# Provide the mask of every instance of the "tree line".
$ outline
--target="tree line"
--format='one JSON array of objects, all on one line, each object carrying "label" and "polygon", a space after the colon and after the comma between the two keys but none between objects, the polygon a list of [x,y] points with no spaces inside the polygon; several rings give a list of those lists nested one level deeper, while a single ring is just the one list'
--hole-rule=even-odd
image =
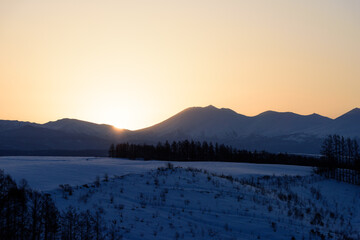
[{"label": "tree line", "polygon": [[116,144],[112,144],[109,149],[109,156],[115,158],[139,159],[150,160],[181,161],[212,161],[235,162],[263,163],[274,164],[284,164],[295,165],[314,166],[318,166],[319,159],[314,157],[288,154],[281,153],[277,154],[263,151],[259,152],[256,151],[240,150],[231,146],[204,141],[204,142],[184,140],[182,141],[174,141],[170,144],[168,141],[160,142],[156,145],[123,143]]},{"label": "tree line", "polygon": [[38,192],[31,189],[24,179],[18,184],[8,175],[7,175],[0,169],[0,239],[7,240],[53,240],[57,239],[66,240],[87,240],[94,239],[98,240],[113,239],[121,239],[118,234],[116,222],[111,222],[110,224],[106,224],[102,216],[103,210],[99,209],[93,212],[88,211],[80,212],[71,207],[61,212],[57,209],[50,195]]},{"label": "tree line", "polygon": [[360,150],[359,145],[356,139],[347,138],[334,134],[336,135],[330,135],[324,139],[321,149],[321,155],[322,155],[319,167],[317,168],[317,172],[327,177],[334,178],[338,180],[358,184],[360,184]]},{"label": "tree line", "polygon": [[323,165],[329,168],[347,168],[356,170],[360,170],[360,158],[359,145],[356,139],[346,138],[342,136],[336,135],[330,135],[324,139],[321,149],[321,155],[323,156],[322,161],[323,159]]}]

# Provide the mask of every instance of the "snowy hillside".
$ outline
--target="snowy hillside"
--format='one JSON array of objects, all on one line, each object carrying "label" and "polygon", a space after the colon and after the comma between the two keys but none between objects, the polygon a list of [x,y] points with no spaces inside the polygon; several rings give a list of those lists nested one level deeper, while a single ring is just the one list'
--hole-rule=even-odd
[{"label": "snowy hillside", "polygon": [[127,239],[306,239],[356,239],[360,238],[359,225],[360,215],[357,203],[360,196],[358,187],[347,185],[325,180],[317,176],[266,176],[239,178],[211,173],[205,170],[190,168],[174,168],[170,165],[142,174],[132,174],[116,177],[109,180],[105,177],[102,181],[75,187],[69,191],[57,190],[50,192],[59,208],[65,211],[74,209],[79,212],[85,212],[89,210],[97,213],[104,224],[99,226],[112,236]]},{"label": "snowy hillside", "polygon": [[51,195],[62,215],[71,218],[75,224],[74,233],[83,231],[85,217],[93,218],[105,239],[360,239],[360,187],[338,182],[313,175],[310,167],[256,164],[207,162],[175,162],[171,164],[159,161],[140,161],[104,158],[46,157],[0,157],[0,169],[11,175],[18,181],[23,178],[27,179],[31,187],[42,190]]}]

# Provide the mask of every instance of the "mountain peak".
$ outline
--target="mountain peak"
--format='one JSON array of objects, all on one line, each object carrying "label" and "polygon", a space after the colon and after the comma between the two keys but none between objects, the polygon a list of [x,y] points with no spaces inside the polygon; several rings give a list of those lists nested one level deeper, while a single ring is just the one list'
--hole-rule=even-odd
[{"label": "mountain peak", "polygon": [[257,115],[258,116],[263,116],[277,114],[278,112],[270,110],[263,112]]},{"label": "mountain peak", "polygon": [[322,119],[333,120],[329,118],[316,113],[314,113],[306,116],[319,119]]},{"label": "mountain peak", "polygon": [[240,115],[231,109],[227,108],[218,108],[212,105],[209,105],[205,107],[191,107],[186,109],[179,113],[192,112],[198,112],[205,113],[203,112],[212,113],[218,113],[220,114],[226,112],[238,115]]},{"label": "mountain peak", "polygon": [[349,115],[349,113],[354,114],[360,114],[360,108],[355,108],[348,112]]},{"label": "mountain peak", "polygon": [[[80,120],[71,118],[63,118],[58,120],[52,121],[51,121],[45,124],[54,123],[68,123],[77,122],[81,122],[86,123],[87,121]],[[90,123],[89,121],[88,123]]]},{"label": "mountain peak", "polygon": [[269,111],[266,111],[262,113],[261,113],[254,117],[267,116],[281,116],[279,115],[283,116],[288,115],[288,116],[299,115],[292,112],[279,112],[271,110],[267,110]]},{"label": "mountain peak", "polygon": [[341,119],[356,118],[360,118],[360,108],[355,108],[346,113],[342,115],[335,119]]},{"label": "mountain peak", "polygon": [[208,109],[219,109],[217,108],[216,107],[212,105],[209,105],[203,108]]}]

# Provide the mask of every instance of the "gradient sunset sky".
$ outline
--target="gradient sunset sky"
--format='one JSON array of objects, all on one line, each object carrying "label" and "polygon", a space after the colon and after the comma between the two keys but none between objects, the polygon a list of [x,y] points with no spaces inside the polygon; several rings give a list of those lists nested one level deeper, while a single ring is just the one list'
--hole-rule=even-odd
[{"label": "gradient sunset sky", "polygon": [[360,0],[251,0],[247,1],[237,0],[128,0],[0,0],[0,119],[28,121],[42,123],[67,117],[114,125],[120,128],[137,129],[155,124],[188,107],[212,105],[229,108],[246,115],[253,116],[267,110],[290,111],[302,114],[317,113],[334,118],[360,105]]}]

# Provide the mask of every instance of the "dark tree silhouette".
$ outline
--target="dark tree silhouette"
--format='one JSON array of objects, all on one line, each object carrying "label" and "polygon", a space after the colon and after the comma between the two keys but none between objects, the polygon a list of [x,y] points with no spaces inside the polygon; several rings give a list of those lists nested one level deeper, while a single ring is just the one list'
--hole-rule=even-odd
[{"label": "dark tree silhouette", "polygon": [[159,142],[156,146],[144,144],[140,144],[120,143],[115,146],[115,153],[112,157],[120,158],[154,160],[177,161],[215,161],[238,162],[267,163],[318,166],[320,160],[314,157],[285,154],[276,154],[264,152],[253,152],[245,150],[239,150],[230,146],[227,146],[223,144],[194,141],[184,140],[185,141],[172,142],[171,144],[167,141],[164,143]]},{"label": "dark tree silhouette", "polygon": [[358,184],[360,183],[359,174],[360,157],[359,150],[359,146],[356,139],[346,138],[346,140],[343,136],[335,135],[330,135],[324,139],[321,150],[321,156],[322,154],[321,163],[317,168],[317,172],[327,177],[334,178],[338,180]]},{"label": "dark tree silhouette", "polygon": [[109,157],[115,157],[115,145],[113,144],[112,143],[109,149]]},{"label": "dark tree silhouette", "polygon": [[24,180],[17,186],[16,182],[11,177],[0,170],[0,240],[53,240],[57,239],[68,240],[75,240],[79,239],[83,240],[102,239],[119,239],[121,235],[117,226],[112,223],[108,223],[112,229],[111,236],[106,234],[107,225],[103,218],[103,212],[100,208],[93,213],[89,211],[83,212],[78,212],[75,208],[71,207],[60,213],[56,207],[50,195],[32,190]]}]

